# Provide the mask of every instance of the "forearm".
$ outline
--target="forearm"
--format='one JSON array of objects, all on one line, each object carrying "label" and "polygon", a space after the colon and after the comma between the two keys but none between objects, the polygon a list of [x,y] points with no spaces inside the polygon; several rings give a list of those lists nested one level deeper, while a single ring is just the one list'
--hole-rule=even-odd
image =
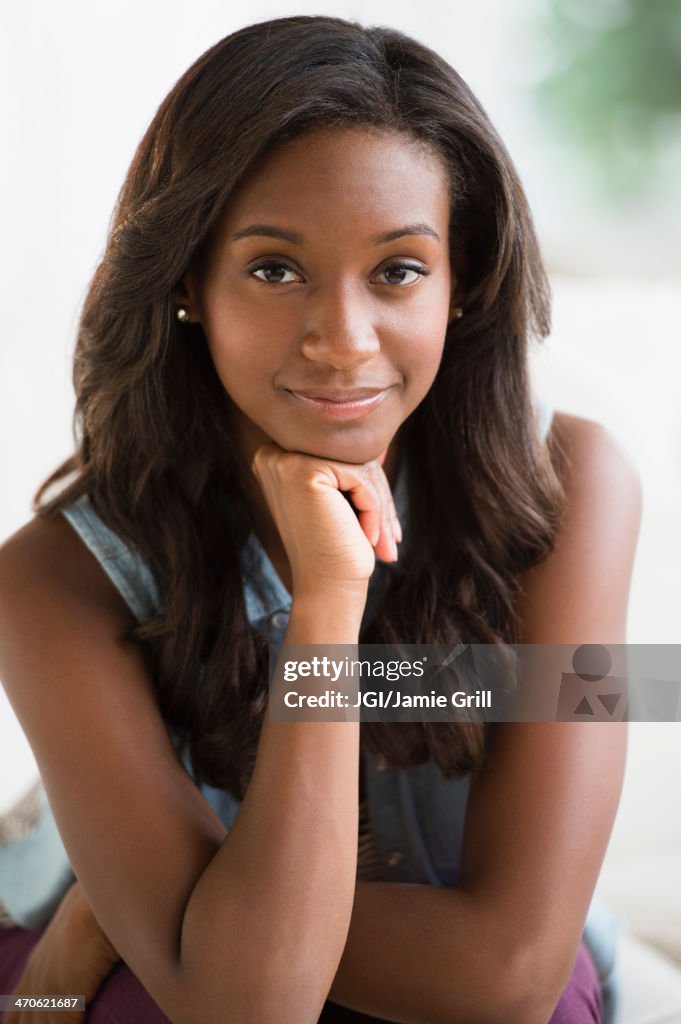
[{"label": "forearm", "polygon": [[328,998],[346,1007],[401,1024],[493,1024],[521,1021],[526,1024],[535,1019],[526,1004],[522,980],[527,977],[528,954],[520,948],[502,944],[500,925],[495,929],[493,920],[482,914],[475,898],[462,889],[405,883],[357,882],[348,939]]},{"label": "forearm", "polygon": [[[253,775],[231,831],[193,890],[183,921],[180,968],[191,992],[209,991],[229,1009],[229,1019],[296,1024],[316,1021],[336,971],[346,941],[354,894],[357,849],[359,722],[272,722],[265,716]],[[292,612],[286,643],[313,643],[330,638],[337,642],[356,642],[357,623],[344,627],[336,610],[334,632],[326,631],[318,608],[315,617]]]}]

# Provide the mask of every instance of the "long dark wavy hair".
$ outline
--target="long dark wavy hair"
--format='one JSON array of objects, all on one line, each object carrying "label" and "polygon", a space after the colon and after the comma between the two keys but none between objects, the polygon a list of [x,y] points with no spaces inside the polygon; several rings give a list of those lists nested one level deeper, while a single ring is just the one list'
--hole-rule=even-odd
[{"label": "long dark wavy hair", "polygon": [[[361,643],[518,643],[518,575],[552,551],[565,497],[549,450],[538,438],[533,414],[528,363],[529,344],[549,334],[549,292],[528,207],[514,166],[483,109],[459,75],[435,52],[400,32],[331,17],[294,16],[247,26],[215,44],[183,75],[161,105],[137,150],[114,212],[106,249],[83,304],[74,359],[74,454],[41,485],[34,498],[34,512],[48,518],[85,493],[105,523],[142,552],[157,579],[163,612],[131,630],[128,640],[144,645],[151,657],[156,695],[164,720],[187,745],[195,778],[243,797],[252,770],[268,693],[267,640],[248,624],[239,556],[254,524],[227,410],[228,398],[213,366],[200,326],[177,324],[172,294],[190,265],[195,267],[234,190],[273,145],[317,127],[363,125],[403,134],[435,148],[448,168],[451,195],[450,250],[465,288],[465,317],[450,323],[438,374],[427,396],[400,429],[400,446],[408,467],[409,525],[399,562],[377,614],[361,633]],[[475,721],[455,723],[362,723],[362,744],[396,767],[416,766],[433,757],[447,777],[479,770],[487,753],[487,725]],[[75,473],[50,501],[45,491]]]}]

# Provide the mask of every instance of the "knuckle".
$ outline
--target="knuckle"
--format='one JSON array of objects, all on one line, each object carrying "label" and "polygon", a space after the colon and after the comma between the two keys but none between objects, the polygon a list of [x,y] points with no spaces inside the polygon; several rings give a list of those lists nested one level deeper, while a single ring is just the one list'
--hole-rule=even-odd
[{"label": "knuckle", "polygon": [[276,471],[279,477],[284,480],[290,480],[298,476],[300,469],[300,458],[294,453],[285,451],[279,454],[275,464]]},{"label": "knuckle", "polygon": [[268,443],[259,447],[252,458],[251,465],[254,472],[262,473],[266,470],[268,466],[276,466],[277,461],[281,454],[281,450],[274,443]]},{"label": "knuckle", "polygon": [[266,450],[267,446],[263,446],[257,449],[252,459],[252,470],[261,472],[267,461],[268,454]]}]

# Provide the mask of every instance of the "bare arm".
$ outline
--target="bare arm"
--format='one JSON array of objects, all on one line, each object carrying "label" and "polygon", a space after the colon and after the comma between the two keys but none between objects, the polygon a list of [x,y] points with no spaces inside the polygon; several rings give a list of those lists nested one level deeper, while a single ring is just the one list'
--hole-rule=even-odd
[{"label": "bare arm", "polygon": [[[68,855],[97,920],[114,946],[167,1015],[178,1024],[221,1024],[225,1020],[303,1024],[317,1021],[345,944],[353,899],[357,849],[359,725],[351,722],[263,723],[253,777],[229,835],[176,757],[156,703],[151,676],[139,649],[123,640],[134,621],[104,572],[63,519],[31,523],[0,548],[0,676],[33,749]],[[285,480],[275,480],[279,514],[291,522],[290,546],[307,558],[305,543],[313,533],[323,560],[322,573],[294,571],[294,600],[287,639],[297,643],[357,643],[373,554],[352,510],[326,474],[317,491],[295,490],[295,476],[302,466],[287,457]],[[340,468],[338,482],[348,491],[355,481],[367,510],[382,508],[360,467]],[[287,486],[314,510],[310,523],[296,504],[286,510]],[[323,589],[324,574],[347,572],[350,580]],[[341,555],[326,540],[344,533]]]},{"label": "bare arm", "polygon": [[[571,974],[588,908],[608,842],[619,799],[626,753],[626,724],[510,723],[497,726],[488,764],[472,782],[464,834],[461,881],[456,889],[392,883],[358,883],[347,945],[329,997],[343,1005],[403,1024],[500,1021],[547,1022]],[[612,437],[596,423],[556,413],[555,432],[572,466],[566,485],[567,508],[554,553],[526,574],[520,608],[524,643],[624,643],[629,586],[641,512],[640,485],[635,471]]]},{"label": "bare arm", "polygon": [[[117,594],[65,521],[37,525],[28,536],[16,535],[0,552],[0,673],[11,701],[31,743],[67,852],[84,892],[108,938],[174,1022],[223,1021],[226,1005],[233,1020],[315,1021],[342,953],[351,910],[356,863],[358,723],[264,723],[252,782],[229,836],[177,759],[154,701],[150,678],[138,652],[120,640],[132,623]],[[312,625],[308,611],[292,612],[290,631],[299,642],[314,642],[328,625],[320,608]],[[337,642],[356,642],[359,625],[351,611],[326,603]],[[277,1011],[265,1004],[268,990],[277,992]]]},{"label": "bare arm", "polygon": [[[180,956],[183,975],[210,984],[220,977],[231,999],[229,1019],[286,1022],[317,1021],[336,970],[347,936],[355,884],[357,855],[359,722],[274,722],[264,719],[253,776],[230,834],[193,889],[183,921]],[[357,643],[360,622],[337,606],[315,607],[293,608],[285,642],[301,644],[326,642]],[[240,992],[244,1003],[235,1003]]]}]

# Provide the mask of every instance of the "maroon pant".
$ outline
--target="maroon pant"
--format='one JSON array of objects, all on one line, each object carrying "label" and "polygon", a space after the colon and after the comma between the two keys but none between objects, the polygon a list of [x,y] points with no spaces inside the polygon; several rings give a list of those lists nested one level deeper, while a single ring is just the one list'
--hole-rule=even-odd
[{"label": "maroon pant", "polygon": [[[155,1003],[130,969],[121,960],[103,983],[93,1001],[88,1005],[87,1024],[169,1024],[168,1019]],[[587,948],[582,941],[571,978],[548,1024],[601,1024],[601,996],[599,982]],[[0,994],[10,995],[20,976],[31,950],[42,934],[41,930],[0,929]],[[380,1019],[343,1008],[327,1001],[318,1024],[372,1024]],[[53,1016],[45,1011],[44,1015],[46,1024]],[[59,1015],[54,1013],[54,1020],[58,1024]],[[0,1022],[5,1015],[0,1010]]]}]

